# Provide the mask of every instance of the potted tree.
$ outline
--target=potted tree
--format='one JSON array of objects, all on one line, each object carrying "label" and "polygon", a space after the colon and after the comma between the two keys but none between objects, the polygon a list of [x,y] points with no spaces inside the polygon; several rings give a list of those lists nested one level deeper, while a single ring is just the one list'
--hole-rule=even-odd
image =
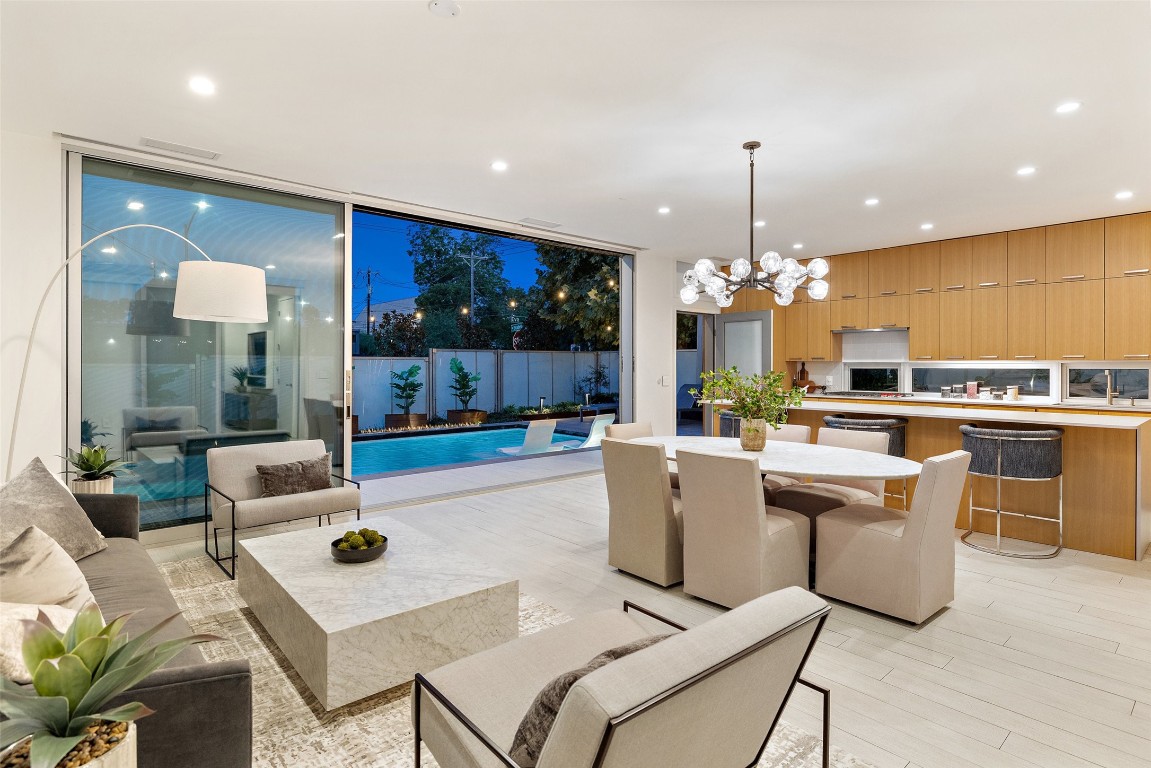
[{"label": "potted tree", "polygon": [[403,413],[385,415],[385,427],[390,429],[395,428],[413,428],[427,426],[427,413],[411,414],[411,409],[419,392],[425,384],[417,380],[422,367],[416,364],[405,370],[391,372],[393,398],[396,405]]},{"label": "potted tree", "polygon": [[475,385],[481,378],[479,373],[469,373],[458,358],[451,358],[450,367],[453,378],[449,388],[459,401],[461,406],[460,410],[448,409],[447,414],[448,422],[454,424],[480,424],[485,422],[488,415],[486,411],[469,409],[470,402],[478,393],[478,389]]},{"label": "potted tree", "polygon": [[740,419],[740,435],[741,447],[748,451],[760,451],[765,447],[768,428],[776,429],[787,421],[789,407],[800,406],[804,390],[796,387],[785,387],[785,373],[770,371],[764,374],[741,375],[736,367],[701,373],[702,390],[691,389],[690,393],[704,402],[719,403],[729,403],[732,414]]},{"label": "potted tree", "polygon": [[6,718],[0,741],[0,764],[22,768],[58,768],[62,766],[87,766],[91,768],[136,768],[136,720],[153,712],[138,701],[104,710],[107,703],[145,678],[192,644],[220,639],[212,635],[195,635],[147,645],[155,633],[174,619],[175,615],[131,639],[121,633],[131,614],[121,615],[105,626],[99,608],[93,603],[78,613],[65,633],[56,630],[42,610],[36,620],[24,620],[22,654],[31,688],[4,677],[0,678],[0,713]]},{"label": "potted tree", "polygon": [[114,479],[117,471],[127,463],[121,460],[108,458],[108,446],[82,446],[79,451],[69,451],[65,458],[73,468],[65,473],[78,476],[71,480],[70,487],[73,493],[97,493],[110,494],[114,492]]},{"label": "potted tree", "polygon": [[238,365],[231,367],[230,374],[237,382],[234,390],[238,393],[245,393],[247,390],[247,383],[250,377],[250,372],[247,367]]}]

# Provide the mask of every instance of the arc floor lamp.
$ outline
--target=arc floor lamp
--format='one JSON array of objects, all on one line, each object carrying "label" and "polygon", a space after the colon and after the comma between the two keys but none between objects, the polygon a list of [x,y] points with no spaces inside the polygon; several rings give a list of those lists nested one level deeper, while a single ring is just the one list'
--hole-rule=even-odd
[{"label": "arc floor lamp", "polygon": [[17,432],[26,380],[37,327],[51,289],[64,270],[92,243],[104,237],[129,229],[154,229],[173,235],[189,245],[203,257],[205,261],[182,261],[177,276],[173,316],[183,319],[231,323],[267,323],[266,285],[263,270],[256,267],[230,262],[213,261],[204,251],[186,237],[168,228],[151,224],[130,224],[108,230],[89,239],[67,257],[53,275],[45,289],[36,310],[23,363],[8,447],[5,480],[11,479]]}]

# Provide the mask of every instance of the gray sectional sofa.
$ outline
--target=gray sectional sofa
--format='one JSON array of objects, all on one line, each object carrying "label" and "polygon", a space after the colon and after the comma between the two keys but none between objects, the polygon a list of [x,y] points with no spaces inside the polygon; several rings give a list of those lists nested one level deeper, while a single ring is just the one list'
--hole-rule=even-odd
[{"label": "gray sectional sofa", "polygon": [[[156,712],[138,722],[139,748],[138,755],[140,768],[248,768],[252,757],[252,678],[248,661],[207,662],[199,648],[192,646],[112,703],[142,702]],[[162,576],[139,540],[139,502],[137,496],[76,494],[76,499],[105,538],[108,548],[77,561],[106,620],[125,612],[139,610],[126,627],[133,636],[179,610]],[[194,633],[182,615],[158,634],[159,641]]]}]

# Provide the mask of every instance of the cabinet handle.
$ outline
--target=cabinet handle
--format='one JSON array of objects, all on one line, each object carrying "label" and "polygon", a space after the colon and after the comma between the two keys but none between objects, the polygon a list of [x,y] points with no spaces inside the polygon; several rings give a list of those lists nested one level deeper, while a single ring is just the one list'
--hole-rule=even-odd
[{"label": "cabinet handle", "polygon": [[916,288],[915,291],[917,293],[925,293],[934,291],[932,287],[924,287],[922,288]]},{"label": "cabinet handle", "polygon": [[1036,355],[1014,355],[1015,359],[1036,359]]},{"label": "cabinet handle", "polygon": [[887,296],[896,295],[898,291],[894,290],[891,290],[887,291],[882,291],[880,292],[880,296]]},{"label": "cabinet handle", "polygon": [[959,290],[965,288],[965,284],[959,284],[957,285],[950,285],[945,287],[945,290]]},{"label": "cabinet handle", "polygon": [[963,356],[946,356],[945,360],[946,359],[951,360],[962,360],[966,358]]},{"label": "cabinet handle", "polygon": [[1037,282],[1037,278],[1028,278],[1026,279],[1021,279],[1015,280],[1015,283],[1020,285],[1029,284],[1033,284]]},{"label": "cabinet handle", "polygon": [[1127,276],[1134,275],[1138,275],[1151,273],[1151,268],[1143,268],[1141,269],[1125,270],[1123,274]]},{"label": "cabinet handle", "polygon": [[981,355],[980,354],[979,359],[998,359],[999,355]]},{"label": "cabinet handle", "polygon": [[897,327],[897,324],[893,323],[888,323],[890,324],[880,324],[879,328],[892,328]]},{"label": "cabinet handle", "polygon": [[1145,359],[1151,357],[1151,355],[1147,354],[1124,354],[1123,357],[1126,358],[1130,358]]},{"label": "cabinet handle", "polygon": [[924,360],[928,360],[933,359],[933,356],[927,355],[920,355],[915,357],[917,358],[915,359]]},{"label": "cabinet handle", "polygon": [[1085,278],[1085,274],[1078,274],[1076,275],[1065,275],[1060,278],[1063,280],[1080,280]]},{"label": "cabinet handle", "polygon": [[843,294],[842,293],[841,298],[845,299],[849,299],[856,298],[858,294]]},{"label": "cabinet handle", "polygon": [[840,325],[841,329],[855,329],[858,327],[855,325]]},{"label": "cabinet handle", "polygon": [[988,282],[978,283],[979,287],[991,287],[998,286],[1000,283],[997,281],[993,282]]},{"label": "cabinet handle", "polygon": [[825,360],[825,357],[813,356],[812,355],[811,360]]},{"label": "cabinet handle", "polygon": [[1064,358],[1081,359],[1085,358],[1084,354],[1066,354],[1061,356]]}]

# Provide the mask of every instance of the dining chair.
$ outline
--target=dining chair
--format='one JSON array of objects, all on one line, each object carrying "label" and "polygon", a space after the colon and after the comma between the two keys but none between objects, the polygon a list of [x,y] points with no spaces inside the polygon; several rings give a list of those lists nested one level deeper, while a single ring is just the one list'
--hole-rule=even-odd
[{"label": "dining chair", "polygon": [[817,534],[816,589],[817,593],[914,623],[921,623],[954,599],[955,565],[954,526],[971,453],[959,450],[925,459],[909,512],[873,504],[853,504],[823,513],[815,522]]},{"label": "dining chair", "polygon": [[765,505],[758,461],[754,456],[720,456],[681,450],[677,452],[682,484],[684,533],[684,593],[731,608],[768,593],[790,586],[808,587],[809,520],[802,514]]},{"label": "dining chair", "polygon": [[608,533],[608,565],[664,587],[683,581],[683,528],[682,503],[672,493],[665,451],[663,445],[645,445],[606,437],[600,444],[608,495],[609,518]]},{"label": "dining chair", "polygon": [[[624,440],[654,436],[651,422],[632,422],[634,423],[616,424],[609,425],[606,429],[605,434],[608,438]],[[678,494],[679,486],[679,477],[675,460],[668,460],[669,476],[673,488]]]},{"label": "dining chair", "polygon": [[[792,510],[803,514],[812,520],[811,530],[811,544],[813,551],[816,543],[814,519],[825,511],[856,503],[882,505],[885,481],[844,478],[822,481],[815,477],[812,482],[790,485],[778,489],[775,494],[775,506]],[[887,454],[888,434],[876,432],[851,431],[824,427],[817,431],[817,444]]]},{"label": "dining chair", "polygon": [[[796,425],[784,424],[775,429],[766,429],[766,437],[768,441],[776,441],[802,443],[806,444],[810,442],[811,427],[804,425]],[[765,501],[768,505],[775,505],[776,493],[780,488],[799,484],[801,481],[795,478],[764,473],[762,482],[764,491]]]},{"label": "dining chair", "polygon": [[557,423],[555,419],[532,421],[528,423],[522,446],[504,447],[496,449],[503,454],[513,456],[529,455],[563,450],[563,446],[552,443],[552,437]]}]

